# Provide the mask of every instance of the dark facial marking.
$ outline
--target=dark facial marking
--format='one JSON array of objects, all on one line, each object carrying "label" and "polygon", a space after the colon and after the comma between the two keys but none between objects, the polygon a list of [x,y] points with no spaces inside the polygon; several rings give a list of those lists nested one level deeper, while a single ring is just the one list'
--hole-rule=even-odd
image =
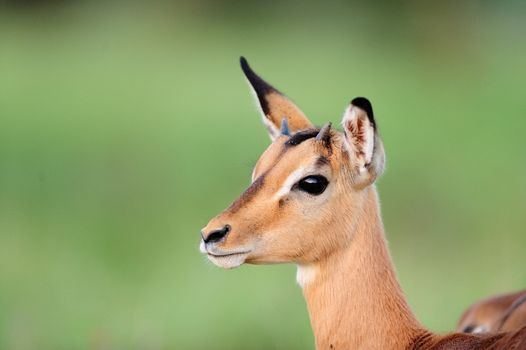
[{"label": "dark facial marking", "polygon": [[254,89],[258,98],[259,102],[264,114],[268,116],[269,112],[269,107],[267,102],[266,97],[269,93],[274,92],[281,94],[280,92],[265,81],[254,72],[249,65],[247,61],[244,57],[240,57],[240,64],[243,71],[246,77]]},{"label": "dark facial marking", "polygon": [[351,104],[365,111],[374,130],[375,129],[376,131],[376,125],[373,111],[372,106],[370,102],[367,98],[361,97],[357,97],[351,101]]},{"label": "dark facial marking", "polygon": [[314,138],[318,135],[319,131],[319,129],[309,129],[301,131],[300,131],[293,135],[289,140],[285,142],[285,146],[289,147],[292,146],[296,146],[309,139]]},{"label": "dark facial marking", "polygon": [[231,213],[235,213],[245,205],[252,200],[257,193],[262,187],[264,183],[266,174],[263,174],[257,178],[241,195],[238,199],[229,206],[228,211]]},{"label": "dark facial marking", "polygon": [[324,156],[321,156],[316,160],[315,165],[316,167],[320,167],[331,164],[328,158]]}]

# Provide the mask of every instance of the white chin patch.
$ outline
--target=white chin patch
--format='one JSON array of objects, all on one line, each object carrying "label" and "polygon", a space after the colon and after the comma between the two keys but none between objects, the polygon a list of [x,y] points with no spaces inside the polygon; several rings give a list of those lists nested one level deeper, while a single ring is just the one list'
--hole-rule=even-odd
[{"label": "white chin patch", "polygon": [[244,263],[247,256],[247,254],[234,254],[236,255],[232,255],[221,257],[210,255],[207,256],[209,260],[217,266],[221,268],[228,269],[232,269],[237,267],[243,264]]}]

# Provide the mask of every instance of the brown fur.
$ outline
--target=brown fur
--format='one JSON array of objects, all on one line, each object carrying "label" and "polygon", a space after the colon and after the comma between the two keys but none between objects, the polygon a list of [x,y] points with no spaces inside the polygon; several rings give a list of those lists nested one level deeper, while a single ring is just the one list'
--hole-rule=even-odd
[{"label": "brown fur", "polygon": [[266,175],[262,174],[250,185],[236,201],[232,203],[228,209],[233,214],[249,203],[256,195],[259,190],[263,187]]},{"label": "brown fur", "polygon": [[526,325],[526,293],[519,298],[515,301],[505,313],[501,320],[499,328],[500,331],[511,331],[523,326]]},{"label": "brown fur", "polygon": [[526,289],[518,292],[500,295],[495,296],[481,300],[469,307],[462,316],[457,326],[457,331],[472,331],[477,328],[481,331],[487,332],[510,331],[519,329],[526,325]]},{"label": "brown fur", "polygon": [[[344,117],[345,134],[333,131],[330,138],[332,153],[321,141],[311,138],[284,151],[288,136],[278,136],[261,157],[254,170],[253,179],[257,182],[263,173],[266,179],[243,195],[242,199],[211,220],[203,230],[203,238],[218,228],[230,225],[232,230],[224,240],[201,246],[201,251],[220,267],[233,268],[242,264],[293,263],[298,264],[298,281],[303,289],[315,338],[317,349],[437,350],[442,349],[526,349],[526,328],[514,333],[482,336],[465,334],[435,335],[423,328],[412,313],[402,293],[387,247],[374,180],[382,173],[384,159],[382,143],[374,129],[374,135],[369,128],[374,127],[364,110],[355,111],[352,106]],[[322,194],[315,196],[296,190],[292,183],[301,177],[314,174],[326,177],[330,183]],[[303,123],[304,114],[292,113],[288,124],[296,131],[299,124]],[[290,103],[281,96],[275,103]],[[374,148],[363,146],[368,142],[374,142]],[[276,129],[278,120],[272,120]],[[282,111],[288,106],[279,105]],[[328,160],[320,163],[320,157]],[[293,118],[300,118],[297,124]]]},{"label": "brown fur", "polygon": [[265,98],[270,107],[269,112],[266,116],[272,124],[276,125],[278,130],[283,117],[287,117],[290,129],[296,131],[311,128],[313,125],[308,120],[300,109],[293,104],[284,96],[280,93],[275,91],[266,95]]}]

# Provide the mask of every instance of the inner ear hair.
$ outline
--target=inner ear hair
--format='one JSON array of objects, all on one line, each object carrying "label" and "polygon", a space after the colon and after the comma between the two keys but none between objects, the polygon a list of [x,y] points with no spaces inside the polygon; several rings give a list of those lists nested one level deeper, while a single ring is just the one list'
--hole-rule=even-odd
[{"label": "inner ear hair", "polygon": [[342,120],[342,124],[345,131],[347,145],[354,157],[353,157],[359,167],[362,168],[371,161],[374,148],[375,135],[376,131],[365,110],[352,104],[347,109]]},{"label": "inner ear hair", "polygon": [[384,152],[382,143],[377,132],[372,106],[368,99],[363,97],[359,97],[352,100],[343,117],[342,124],[345,131],[345,144],[350,156],[354,171],[353,174],[353,182],[359,187],[364,187],[372,183],[383,172],[384,166]]}]

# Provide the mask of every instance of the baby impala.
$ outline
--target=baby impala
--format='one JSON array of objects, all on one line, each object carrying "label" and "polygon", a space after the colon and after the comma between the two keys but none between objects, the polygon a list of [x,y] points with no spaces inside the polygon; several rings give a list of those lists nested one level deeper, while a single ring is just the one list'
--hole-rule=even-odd
[{"label": "baby impala", "polygon": [[317,349],[377,349],[381,350],[434,349],[526,349],[526,327],[515,332],[489,335],[455,334],[440,336],[429,332],[416,320],[401,291],[387,247],[380,213],[377,193],[374,183],[384,170],[385,157],[382,142],[379,136],[371,105],[366,98],[355,98],[345,110],[342,122],[343,132],[335,131],[328,122],[320,129],[316,128],[296,105],[253,72],[245,59],[241,57],[241,67],[257,99],[272,142],[261,156],[253,170],[251,184],[240,197],[202,229],[200,249],[215,265],[224,268],[234,268],[245,263],[256,264],[293,263],[298,266],[297,281],[303,290],[309,312]]}]

